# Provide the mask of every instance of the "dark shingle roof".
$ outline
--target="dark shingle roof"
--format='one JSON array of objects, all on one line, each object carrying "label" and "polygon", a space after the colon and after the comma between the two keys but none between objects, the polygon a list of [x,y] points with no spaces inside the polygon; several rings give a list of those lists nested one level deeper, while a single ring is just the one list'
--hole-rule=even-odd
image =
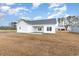
[{"label": "dark shingle roof", "polygon": [[31,21],[27,20],[23,20],[27,23],[30,24],[56,24],[56,19],[54,18],[55,19],[50,19],[38,20]]}]

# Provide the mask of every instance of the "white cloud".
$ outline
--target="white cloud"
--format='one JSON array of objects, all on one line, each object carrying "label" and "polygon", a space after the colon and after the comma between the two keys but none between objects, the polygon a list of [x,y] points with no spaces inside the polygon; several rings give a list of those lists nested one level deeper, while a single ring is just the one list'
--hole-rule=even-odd
[{"label": "white cloud", "polygon": [[28,9],[23,7],[19,7],[14,10],[17,11],[23,10],[28,11]]},{"label": "white cloud", "polygon": [[70,14],[65,14],[66,15],[63,17],[68,17],[69,15]]},{"label": "white cloud", "polygon": [[51,12],[46,13],[49,15],[50,13]]},{"label": "white cloud", "polygon": [[64,4],[62,3],[49,3],[49,8],[58,7]]},{"label": "white cloud", "polygon": [[56,18],[60,13],[56,13],[56,14],[49,15],[48,18],[48,19],[52,18]]},{"label": "white cloud", "polygon": [[15,14],[16,15],[17,13],[21,13],[19,12],[23,10],[24,11],[28,11],[28,9],[23,7],[18,7],[14,9],[13,8],[9,9],[8,13],[11,14]]},{"label": "white cloud", "polygon": [[32,3],[32,8],[38,8],[41,4],[42,3]]},{"label": "white cloud", "polygon": [[63,12],[67,10],[67,8],[65,4],[64,6],[59,8],[55,8],[54,11],[58,11],[61,12],[59,11]]},{"label": "white cloud", "polygon": [[26,16],[21,16],[23,17],[19,17],[19,18],[27,20],[30,20],[30,18]]},{"label": "white cloud", "polygon": [[41,16],[37,16],[32,19],[34,20],[39,20],[43,18]]},{"label": "white cloud", "polygon": [[14,5],[16,3],[4,3],[7,5]]},{"label": "white cloud", "polygon": [[1,18],[6,15],[4,13],[0,13],[0,18]]},{"label": "white cloud", "polygon": [[9,9],[8,14],[17,14],[17,11],[14,9]]},{"label": "white cloud", "polygon": [[59,8],[54,8],[54,13],[48,16],[48,18],[54,18],[62,16],[65,16],[67,9],[66,5],[63,6]]},{"label": "white cloud", "polygon": [[59,17],[61,14],[61,12],[57,12],[57,13],[49,15],[48,18],[48,19],[53,18]]},{"label": "white cloud", "polygon": [[21,11],[26,11],[30,10],[24,7],[11,8],[10,6],[1,6],[0,9],[2,12],[6,12],[6,13],[11,15],[12,14],[16,14],[20,12]]},{"label": "white cloud", "polygon": [[8,6],[2,6],[1,9],[0,7],[1,11],[7,11],[11,8]]}]

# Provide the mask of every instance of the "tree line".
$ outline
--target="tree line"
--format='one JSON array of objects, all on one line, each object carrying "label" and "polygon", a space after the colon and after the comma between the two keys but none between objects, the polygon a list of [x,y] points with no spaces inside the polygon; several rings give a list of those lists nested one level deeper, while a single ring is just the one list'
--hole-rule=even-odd
[{"label": "tree line", "polygon": [[64,21],[64,25],[67,30],[68,26],[77,25],[79,25],[79,16],[68,16],[66,17],[58,18],[58,21],[61,25]]},{"label": "tree line", "polygon": [[16,26],[17,22],[12,22],[8,25],[10,26],[0,26],[0,30],[16,30]]}]

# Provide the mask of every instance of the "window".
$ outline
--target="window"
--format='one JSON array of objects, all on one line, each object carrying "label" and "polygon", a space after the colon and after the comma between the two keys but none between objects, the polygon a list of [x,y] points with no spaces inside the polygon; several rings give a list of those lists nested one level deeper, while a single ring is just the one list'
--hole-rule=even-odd
[{"label": "window", "polygon": [[21,27],[18,28],[21,29]]},{"label": "window", "polygon": [[38,31],[41,31],[43,29],[40,27],[38,27]]},{"label": "window", "polygon": [[47,31],[52,31],[52,27],[47,27]]}]

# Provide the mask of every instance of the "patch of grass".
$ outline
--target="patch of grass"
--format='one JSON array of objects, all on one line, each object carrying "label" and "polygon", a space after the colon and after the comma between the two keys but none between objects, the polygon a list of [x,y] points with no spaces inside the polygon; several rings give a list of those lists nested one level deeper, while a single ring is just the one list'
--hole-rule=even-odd
[{"label": "patch of grass", "polygon": [[16,30],[0,30],[0,32],[16,32]]}]

